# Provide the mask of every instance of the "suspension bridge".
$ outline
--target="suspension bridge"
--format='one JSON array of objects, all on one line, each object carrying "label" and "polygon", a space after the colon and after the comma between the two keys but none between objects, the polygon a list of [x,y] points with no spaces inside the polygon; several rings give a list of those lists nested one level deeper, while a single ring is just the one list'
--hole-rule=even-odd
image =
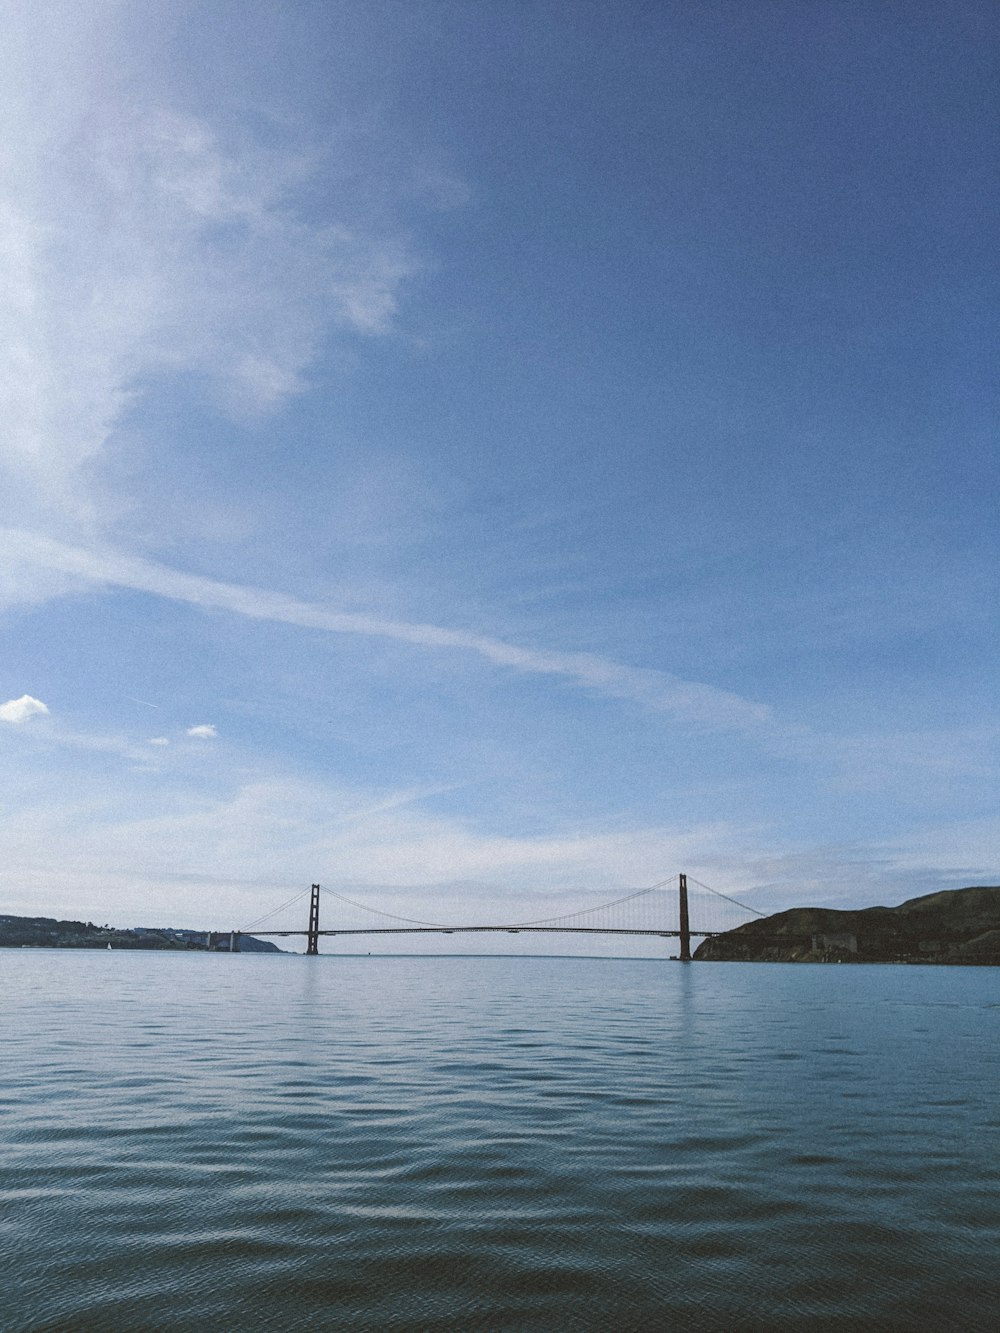
[{"label": "suspension bridge", "polygon": [[[679,939],[679,961],[691,961],[691,938],[719,935],[763,913],[701,883],[682,872],[647,888],[639,889],[608,902],[553,917],[482,924],[444,923],[400,916],[365,904],[329,889],[323,890],[324,904],[331,903],[338,924],[320,928],[320,884],[314,884],[267,913],[230,934],[230,950],[239,952],[241,935],[272,937],[305,937],[307,955],[318,955],[320,937],[380,936],[422,934],[488,934],[557,933],[581,935],[640,936]],[[277,927],[270,922],[294,908],[302,908],[309,894],[307,927]]]}]

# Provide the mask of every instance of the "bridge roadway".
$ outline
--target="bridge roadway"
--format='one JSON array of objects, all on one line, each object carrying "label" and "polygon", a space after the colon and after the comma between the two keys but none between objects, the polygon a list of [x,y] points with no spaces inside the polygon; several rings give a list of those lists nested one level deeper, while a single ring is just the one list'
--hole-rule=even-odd
[{"label": "bridge roadway", "polygon": [[[471,925],[467,926],[435,926],[345,929],[324,929],[313,932],[317,936],[375,935],[432,933],[439,934],[470,933],[576,933],[614,935],[649,936],[662,938],[681,937],[683,933],[679,930],[638,929],[634,928],[546,926],[540,925]],[[247,933],[257,937],[273,937],[310,936],[309,930],[248,930],[237,934]],[[692,928],[688,933],[700,937],[709,937],[724,933],[719,931],[703,931]]]}]

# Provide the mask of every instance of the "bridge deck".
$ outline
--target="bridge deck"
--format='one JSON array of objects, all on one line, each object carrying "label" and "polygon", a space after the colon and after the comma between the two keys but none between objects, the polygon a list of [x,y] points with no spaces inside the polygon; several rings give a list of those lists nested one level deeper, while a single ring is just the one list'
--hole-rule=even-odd
[{"label": "bridge deck", "polygon": [[[314,933],[322,936],[375,935],[432,933],[437,934],[472,933],[576,933],[614,935],[649,936],[664,938],[681,936],[680,930],[635,929],[606,927],[575,927],[514,924],[509,925],[434,926],[346,929],[323,929]],[[239,933],[274,937],[309,936],[309,930],[253,930]],[[699,938],[713,936],[724,932],[691,929],[690,934]]]}]

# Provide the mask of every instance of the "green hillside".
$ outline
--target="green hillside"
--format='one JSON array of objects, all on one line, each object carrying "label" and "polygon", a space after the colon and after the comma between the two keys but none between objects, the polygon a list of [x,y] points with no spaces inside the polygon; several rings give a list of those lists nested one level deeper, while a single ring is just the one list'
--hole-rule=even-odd
[{"label": "green hillside", "polygon": [[986,886],[939,892],[909,900],[897,906],[847,910],[810,907],[794,908],[752,922],[727,933],[704,941],[695,952],[695,959],[711,961],[900,962],[1000,965],[1000,886]]},{"label": "green hillside", "polygon": [[[205,932],[180,929],[131,928],[125,929],[79,921],[0,914],[0,947],[31,947],[105,949],[172,951],[228,951],[228,933],[215,935],[210,946]],[[272,943],[244,935],[240,937],[240,952],[283,952]]]}]

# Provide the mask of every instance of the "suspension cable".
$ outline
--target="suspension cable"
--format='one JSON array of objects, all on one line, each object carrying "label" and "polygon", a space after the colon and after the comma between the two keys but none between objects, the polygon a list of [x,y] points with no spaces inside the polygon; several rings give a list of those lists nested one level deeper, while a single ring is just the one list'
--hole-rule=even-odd
[{"label": "suspension cable", "polygon": [[[622,904],[664,887],[671,882],[672,876],[654,885],[631,893],[619,899],[590,908],[551,918],[508,923],[512,926],[521,926],[550,924]],[[323,891],[325,896],[333,897],[358,909],[386,919],[400,922],[406,924],[439,928],[454,928],[454,923],[447,924],[411,918],[383,911],[358,902],[326,887]]]},{"label": "suspension cable", "polygon": [[700,888],[736,906],[745,911],[750,912],[759,917],[765,917],[767,914],[751,907],[746,904],[735,899],[698,881],[689,875],[688,878],[689,883],[695,884]]},{"label": "suspension cable", "polygon": [[670,877],[652,886],[634,891],[618,899],[597,905],[591,908],[579,909],[574,912],[550,918],[511,923],[515,925],[523,926],[551,924],[594,913],[601,910],[621,905],[663,888],[674,878]]},{"label": "suspension cable", "polygon": [[419,926],[442,927],[442,923],[408,918],[376,909],[358,902],[327,888],[323,890],[324,895],[335,898],[358,909],[386,919]]},{"label": "suspension cable", "polygon": [[257,918],[247,925],[240,928],[240,932],[248,932],[253,929],[258,927],[279,913],[292,905],[304,897],[312,890],[306,889],[296,894],[291,898],[277,907]]}]

